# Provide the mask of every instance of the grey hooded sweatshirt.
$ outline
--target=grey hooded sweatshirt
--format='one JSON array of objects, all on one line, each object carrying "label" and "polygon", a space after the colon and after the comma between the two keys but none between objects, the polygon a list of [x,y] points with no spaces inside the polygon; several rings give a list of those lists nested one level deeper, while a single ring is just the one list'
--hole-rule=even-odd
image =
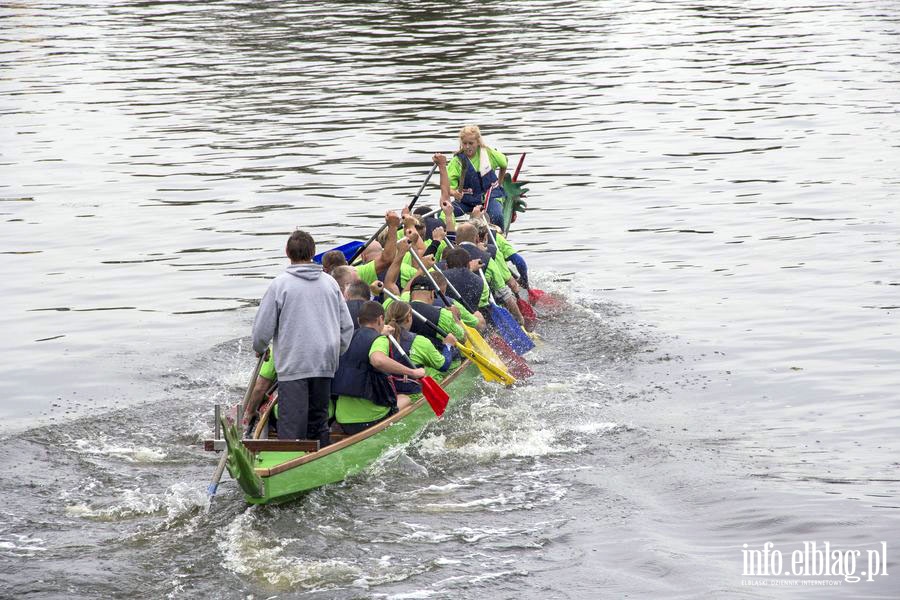
[{"label": "grey hooded sweatshirt", "polygon": [[320,265],[312,263],[292,264],[272,281],[261,301],[253,326],[252,334],[254,351],[263,353],[273,339],[275,366],[279,380],[286,381],[316,377],[333,377],[338,367],[339,357],[349,346],[354,330],[353,322],[336,281],[324,273]]}]

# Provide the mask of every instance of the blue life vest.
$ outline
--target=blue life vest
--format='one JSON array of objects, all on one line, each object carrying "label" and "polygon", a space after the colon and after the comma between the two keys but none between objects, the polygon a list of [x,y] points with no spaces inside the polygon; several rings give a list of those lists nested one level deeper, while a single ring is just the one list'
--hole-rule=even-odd
[{"label": "blue life vest", "polygon": [[[390,377],[397,392],[397,393],[410,394],[421,393],[421,386],[418,381],[400,376],[391,375]],[[404,332],[399,338],[395,336],[395,338],[407,356],[410,356],[415,335],[409,332]],[[417,367],[412,362],[398,352],[391,343],[389,357],[409,368],[416,369]]]},{"label": "blue life vest", "polygon": [[[461,163],[463,172],[461,189],[472,189],[472,194],[466,194],[461,198],[460,203],[470,211],[473,207],[484,204],[484,195],[493,183],[498,180],[496,174],[493,169],[489,170],[486,175],[481,176],[467,156],[462,151],[456,155]],[[501,198],[506,197],[502,185],[494,189],[490,198]]]},{"label": "blue life vest", "polygon": [[481,259],[482,263],[481,271],[486,272],[487,267],[492,257],[489,252],[483,250],[472,242],[463,242],[457,246],[463,248],[468,252],[471,259]]},{"label": "blue life vest", "polygon": [[338,369],[332,381],[331,391],[332,395],[343,395],[367,399],[378,405],[390,407],[396,410],[396,393],[387,375],[373,368],[369,360],[369,354],[372,344],[380,334],[369,327],[360,327],[354,334],[348,349],[340,358]]},{"label": "blue life vest", "polygon": [[483,288],[483,283],[480,277],[466,268],[455,268],[443,271],[446,278],[463,297],[463,305],[472,308],[472,310],[478,310]]},{"label": "blue life vest", "polygon": [[[415,334],[424,336],[430,340],[436,349],[440,350],[443,346],[443,339],[437,335],[432,328],[424,324],[419,318],[414,316],[412,325],[410,331]],[[424,317],[436,327],[439,323],[440,313],[441,309],[435,306],[426,304],[419,301],[414,301],[409,303],[412,309]]]},{"label": "blue life vest", "polygon": [[361,306],[365,301],[358,299],[355,299],[346,301],[347,307],[352,319],[355,331],[360,328],[358,321],[358,314]]}]

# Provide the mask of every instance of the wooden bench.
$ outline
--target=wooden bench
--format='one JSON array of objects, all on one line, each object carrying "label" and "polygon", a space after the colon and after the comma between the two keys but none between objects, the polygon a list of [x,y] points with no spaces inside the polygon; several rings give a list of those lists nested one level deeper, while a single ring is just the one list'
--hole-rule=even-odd
[{"label": "wooden bench", "polygon": [[[281,440],[277,438],[263,439],[256,439],[244,438],[242,442],[251,452],[268,451],[289,451],[316,452],[320,448],[318,440]],[[207,438],[204,442],[204,450],[209,451],[220,451],[225,449],[225,439],[214,440]],[[340,433],[331,433],[330,438],[332,445],[351,436]]]},{"label": "wooden bench", "polygon": [[319,451],[319,440],[292,440],[270,439],[252,439],[246,438],[241,441],[246,448],[252,452],[269,451],[274,451],[295,452],[300,451],[310,453]]}]

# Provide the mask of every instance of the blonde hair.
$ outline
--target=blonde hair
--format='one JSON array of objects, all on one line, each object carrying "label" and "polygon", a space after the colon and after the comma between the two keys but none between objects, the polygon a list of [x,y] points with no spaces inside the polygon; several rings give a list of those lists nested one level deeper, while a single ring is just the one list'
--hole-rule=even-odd
[{"label": "blonde hair", "polygon": [[412,313],[411,307],[408,303],[401,301],[394,301],[387,309],[385,316],[385,324],[393,327],[395,332],[394,336],[397,340],[405,330],[403,324]]},{"label": "blonde hair", "polygon": [[481,136],[480,130],[477,125],[466,125],[460,130],[459,135],[460,144],[458,152],[463,152],[463,147],[462,142],[463,138],[471,135],[475,136],[478,143],[478,147],[485,147],[486,143]]}]

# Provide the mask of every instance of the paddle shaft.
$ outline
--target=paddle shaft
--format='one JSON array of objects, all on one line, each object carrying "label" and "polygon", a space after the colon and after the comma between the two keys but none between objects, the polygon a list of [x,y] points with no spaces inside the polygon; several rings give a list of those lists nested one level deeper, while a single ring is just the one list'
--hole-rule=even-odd
[{"label": "paddle shaft", "polygon": [[488,293],[489,300],[492,305],[497,305],[494,299],[493,294],[490,289],[488,282],[484,274],[484,272],[479,269],[479,274],[485,286],[487,287],[489,294]]},{"label": "paddle shaft", "polygon": [[[415,205],[424,190],[424,189],[437,169],[437,163],[431,169],[415,195],[412,199],[407,207],[410,212]],[[377,230],[375,234],[368,239],[363,246],[361,246],[347,262],[351,264],[384,230],[387,226],[386,222]]]},{"label": "paddle shaft", "polygon": [[512,177],[513,182],[517,181],[518,176],[523,165],[526,154],[524,151],[520,156],[517,166]]},{"label": "paddle shaft", "polygon": [[[388,339],[399,353],[406,359],[413,369],[417,368],[410,358],[396,339],[391,335],[387,335]],[[411,380],[415,378],[410,377]]]},{"label": "paddle shaft", "polygon": [[[239,407],[240,414],[236,415],[236,419],[243,419],[243,409],[249,401],[250,397],[255,386],[255,383],[262,365],[265,359],[266,351],[260,356],[252,373],[248,387],[244,397]],[[217,488],[225,469],[229,451],[225,450],[220,459],[207,490],[210,497],[214,497],[216,493]]]},{"label": "paddle shaft", "polygon": [[442,300],[448,308],[452,305],[444,293],[437,284],[436,282],[425,266],[422,260],[412,247],[409,251],[418,265],[423,271]]}]

